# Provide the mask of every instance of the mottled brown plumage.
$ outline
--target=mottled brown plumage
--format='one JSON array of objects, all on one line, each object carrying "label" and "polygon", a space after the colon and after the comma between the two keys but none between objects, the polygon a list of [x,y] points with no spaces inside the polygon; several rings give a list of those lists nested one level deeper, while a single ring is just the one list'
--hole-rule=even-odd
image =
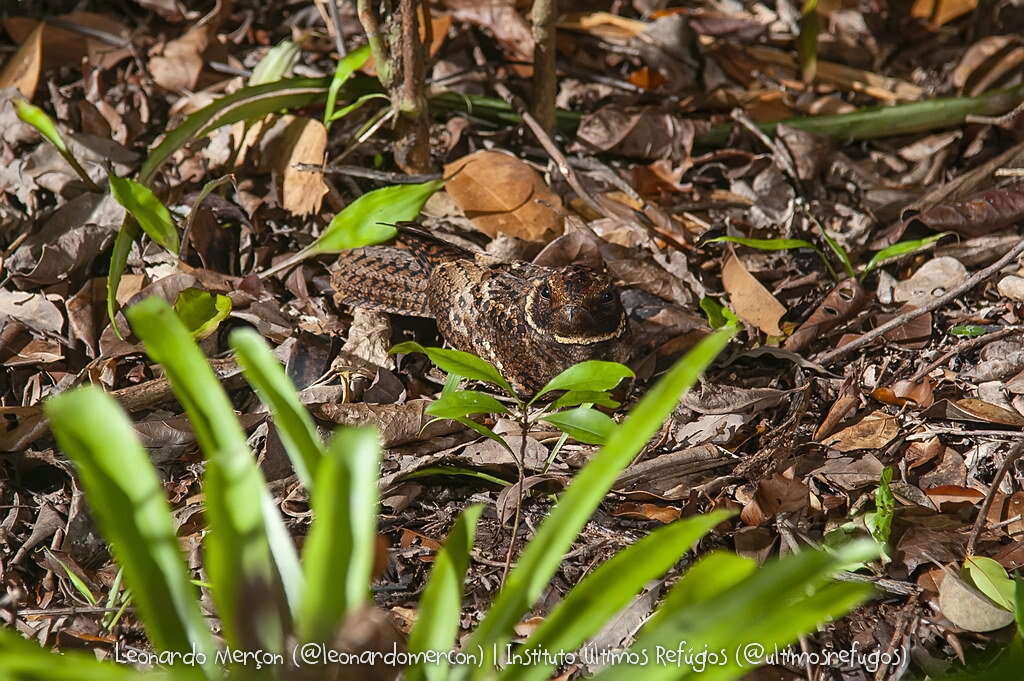
[{"label": "mottled brown plumage", "polygon": [[453,347],[474,353],[493,363],[523,395],[534,393],[552,377],[572,364],[589,359],[625,360],[627,352],[627,320],[617,289],[606,273],[585,266],[543,267],[524,262],[502,263],[482,254],[478,255],[413,228],[402,227],[394,245],[363,248],[341,253],[331,275],[338,302],[401,314],[436,318],[440,333]]}]

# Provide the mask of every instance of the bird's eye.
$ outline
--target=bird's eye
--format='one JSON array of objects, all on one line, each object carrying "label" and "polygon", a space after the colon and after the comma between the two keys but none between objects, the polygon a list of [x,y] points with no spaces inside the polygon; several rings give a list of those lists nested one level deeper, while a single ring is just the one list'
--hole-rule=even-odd
[{"label": "bird's eye", "polygon": [[609,290],[604,292],[599,298],[598,302],[602,304],[610,304],[614,299],[614,292]]},{"label": "bird's eye", "polygon": [[551,293],[549,285],[545,283],[541,288],[539,292],[541,297],[545,299],[550,299]]}]

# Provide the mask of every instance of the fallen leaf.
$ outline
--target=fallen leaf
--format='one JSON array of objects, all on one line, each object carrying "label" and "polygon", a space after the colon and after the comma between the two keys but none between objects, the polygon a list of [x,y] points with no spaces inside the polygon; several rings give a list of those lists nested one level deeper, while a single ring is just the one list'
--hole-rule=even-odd
[{"label": "fallen leaf", "polygon": [[676,508],[647,503],[640,503],[627,502],[614,506],[611,510],[611,516],[622,517],[640,520],[651,520],[666,524],[673,522],[681,517],[681,512]]},{"label": "fallen leaf", "polygon": [[822,444],[843,452],[847,452],[860,449],[879,449],[886,446],[890,442],[899,434],[899,422],[897,418],[879,410],[867,415],[857,423],[844,429],[825,439]]},{"label": "fallen leaf", "polygon": [[445,188],[476,228],[492,237],[500,232],[529,241],[548,242],[562,233],[563,204],[561,200],[544,182],[540,175],[526,163],[506,153],[484,150],[468,155],[447,165],[444,172],[448,179]]},{"label": "fallen leaf", "polygon": [[985,632],[1003,628],[1014,621],[1014,614],[1000,607],[979,591],[954,574],[947,572],[939,587],[939,608],[942,614],[956,626],[967,631]]},{"label": "fallen leaf", "polygon": [[0,73],[0,89],[10,87],[16,87],[26,99],[30,100],[34,97],[37,86],[42,65],[42,40],[45,24],[40,22],[20,46],[16,52],[8,59]]},{"label": "fallen leaf", "polygon": [[301,216],[319,213],[324,196],[329,192],[321,173],[300,170],[295,167],[299,163],[323,164],[327,143],[327,130],[320,121],[308,118],[286,116],[285,130],[268,148],[280,189],[282,207],[294,215]]},{"label": "fallen leaf", "polygon": [[1024,427],[1024,417],[1017,413],[985,401],[973,398],[967,398],[955,401],[940,400],[921,415],[932,418],[941,418],[962,421],[972,421],[1018,427]]},{"label": "fallen leaf", "polygon": [[738,317],[745,322],[772,336],[782,336],[782,331],[778,324],[787,309],[750,273],[735,254],[731,251],[722,269],[722,278],[723,286],[730,297],[731,306]]}]

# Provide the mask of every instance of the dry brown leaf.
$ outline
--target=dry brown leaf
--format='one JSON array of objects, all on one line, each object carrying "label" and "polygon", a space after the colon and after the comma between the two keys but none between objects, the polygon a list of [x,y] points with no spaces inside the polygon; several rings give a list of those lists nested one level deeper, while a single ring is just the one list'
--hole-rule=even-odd
[{"label": "dry brown leaf", "polygon": [[731,307],[738,317],[745,322],[772,336],[782,336],[782,331],[778,324],[787,309],[750,273],[735,254],[731,251],[722,269],[723,286],[730,296]]},{"label": "dry brown leaf", "polygon": [[[86,37],[79,33],[46,24],[43,30],[42,43],[42,53],[44,68],[74,65],[78,66],[83,58],[89,57],[91,63],[98,68],[108,68],[132,54],[130,48],[112,46],[101,40]],[[79,11],[54,17],[69,23],[93,29],[117,36],[125,36],[130,33],[125,25],[105,15],[83,11]],[[42,22],[28,17],[10,17],[3,21],[4,27],[17,44],[23,44],[26,40]]]},{"label": "dry brown leaf", "polygon": [[15,87],[29,100],[33,98],[38,84],[42,63],[42,41],[45,24],[40,22],[21,45],[17,51],[6,62],[0,74],[0,88]]},{"label": "dry brown leaf", "polygon": [[961,421],[976,421],[1018,427],[1024,427],[1024,417],[1000,406],[976,398],[966,398],[957,401],[940,400],[922,414],[925,416],[935,418],[942,418]]},{"label": "dry brown leaf", "polygon": [[681,517],[681,512],[677,508],[662,506],[656,504],[625,502],[614,507],[610,512],[614,516],[642,520],[652,520],[666,524],[673,522]]},{"label": "dry brown leaf", "polygon": [[485,150],[473,153],[445,166],[446,190],[477,228],[493,238],[499,232],[530,241],[548,242],[562,233],[563,204],[561,200],[544,182],[540,175],[527,164],[511,155],[496,151]]},{"label": "dry brown leaf", "polygon": [[853,451],[859,449],[879,449],[885,446],[899,434],[899,423],[897,418],[879,410],[867,415],[859,422],[836,433],[823,441],[823,444],[843,452]]},{"label": "dry brown leaf", "polygon": [[180,92],[194,89],[204,66],[203,54],[216,40],[216,33],[224,19],[230,11],[231,0],[218,0],[213,10],[179,38],[168,42],[150,58],[148,67],[154,81],[163,88],[175,92]]},{"label": "dry brown leaf", "polygon": [[300,216],[319,213],[323,198],[329,191],[321,173],[298,170],[295,165],[301,163],[319,164],[323,163],[327,142],[327,130],[321,122],[310,118],[286,117],[288,121],[284,133],[273,143],[271,155],[281,194],[282,207],[294,215]]}]

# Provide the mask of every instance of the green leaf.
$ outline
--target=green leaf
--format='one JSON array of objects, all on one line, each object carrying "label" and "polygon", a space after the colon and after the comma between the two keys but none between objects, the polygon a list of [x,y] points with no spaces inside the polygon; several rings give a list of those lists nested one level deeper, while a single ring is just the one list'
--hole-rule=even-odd
[{"label": "green leaf", "polygon": [[508,451],[513,454],[515,454],[504,438],[499,435],[489,428],[466,417],[456,417],[451,419],[498,443]]},{"label": "green leaf", "polygon": [[337,120],[341,119],[362,107],[366,103],[375,99],[381,99],[389,102],[389,98],[385,95],[380,93],[369,93],[358,98],[353,102],[339,109],[332,114],[328,120],[328,125]]},{"label": "green leaf", "polygon": [[952,232],[942,232],[942,233],[916,240],[901,242],[888,247],[876,253],[867,264],[861,274],[861,278],[865,276],[873,270],[888,261],[924,249],[943,238],[952,234]]},{"label": "green leaf", "polygon": [[216,294],[212,294],[202,289],[193,287],[184,290],[179,293],[173,306],[176,313],[196,340],[201,340],[211,335],[228,315],[232,308],[231,299],[227,296]]},{"label": "green leaf", "polygon": [[214,649],[208,626],[199,609],[198,594],[189,582],[189,574],[183,559],[163,487],[127,416],[114,399],[96,387],[88,386],[55,396],[45,403],[44,409],[60,449],[75,463],[89,505],[124,574],[126,583],[134,592],[134,602],[152,645],[161,650],[187,651],[193,647],[210,655]]},{"label": "green leaf", "polygon": [[303,555],[306,587],[303,595],[298,624],[303,641],[330,641],[344,617],[368,602],[375,551],[379,494],[377,485],[381,452],[377,430],[371,427],[340,428],[332,439],[316,473],[311,505],[315,519],[305,544]]},{"label": "green leaf", "polygon": [[647,444],[676,406],[680,398],[695,382],[736,333],[735,328],[727,328],[706,337],[670,369],[636,405],[623,423],[616,427],[608,441],[589,463],[581,469],[523,551],[490,609],[467,645],[467,649],[483,648],[484,658],[472,672],[473,679],[489,675],[493,664],[492,645],[500,646],[508,638],[514,625],[539,597],[562,562],[563,556],[622,471]]},{"label": "green leaf", "polygon": [[962,324],[950,328],[948,332],[951,336],[970,338],[979,337],[1002,328],[994,325],[982,325]]},{"label": "green leaf", "polygon": [[298,60],[301,52],[299,45],[287,39],[282,41],[269,50],[253,69],[248,81],[249,86],[261,85],[278,81],[290,73]]},{"label": "green leaf", "polygon": [[631,378],[636,375],[628,366],[615,362],[596,360],[588,360],[574,365],[566,369],[550,380],[531,400],[531,404],[543,395],[556,390],[605,391],[613,389],[625,378]]},{"label": "green leaf", "polygon": [[666,617],[684,608],[691,608],[707,601],[744,581],[756,572],[758,563],[748,558],[724,551],[716,551],[706,555],[689,568],[685,573],[668,592],[661,606],[645,624],[645,629],[657,629]]},{"label": "green leaf", "polygon": [[111,174],[108,179],[112,195],[131,215],[152,239],[169,251],[177,255],[180,247],[177,228],[168,210],[152,191],[144,185],[127,178],[120,178]]},{"label": "green leaf", "polygon": [[317,471],[325,451],[315,424],[300,400],[295,387],[261,336],[254,329],[242,328],[231,332],[229,342],[247,379],[273,414],[275,427],[288,454],[297,475],[308,491],[314,490],[313,472]]},{"label": "green leaf", "polygon": [[1016,585],[1002,565],[993,559],[981,556],[969,556],[965,559],[963,570],[967,578],[986,596],[1001,607],[1012,612],[1016,612]]},{"label": "green leaf", "polygon": [[553,425],[578,441],[589,444],[603,444],[607,442],[616,425],[613,419],[600,411],[587,407],[579,407],[574,409],[548,414],[542,417],[541,420]]},{"label": "green leaf", "polygon": [[458,390],[443,395],[427,407],[426,413],[439,418],[451,419],[467,416],[473,414],[508,414],[508,409],[492,396],[474,390]]},{"label": "green leaf", "polygon": [[59,564],[68,578],[72,585],[86,600],[92,606],[96,606],[97,602],[96,598],[87,585],[71,568],[48,548],[44,546],[44,550],[50,558]]},{"label": "green leaf", "polygon": [[140,236],[141,232],[137,222],[127,214],[115,239],[111,255],[107,281],[107,313],[113,329],[119,339],[125,340],[117,321],[117,313],[119,309],[116,296],[120,281],[126,266],[132,243]]},{"label": "green leaf", "polygon": [[380,188],[363,194],[337,214],[317,240],[306,249],[306,255],[333,252],[375,244],[392,239],[396,233],[395,227],[386,224],[412,220],[418,216],[427,199],[444,185],[443,179],[424,183],[399,185]]},{"label": "green leaf", "polygon": [[267,84],[245,87],[218,99],[187,117],[182,123],[169,132],[158,145],[153,148],[140,170],[138,180],[147,186],[161,166],[178,150],[194,139],[201,138],[220,127],[244,120],[257,119],[276,111],[301,108],[324,96],[327,91],[328,82],[326,78],[302,78],[280,80]]},{"label": "green leaf", "polygon": [[[227,640],[233,646],[260,645],[269,650],[282,651],[283,635],[280,624],[288,614],[274,612],[275,598],[268,596],[266,605],[253,611],[251,593],[272,593],[279,579],[291,608],[296,608],[303,581],[295,548],[247,444],[246,436],[236,417],[231,402],[187,329],[164,299],[150,297],[125,311],[133,330],[143,342],[149,357],[162,366],[173,390],[187,414],[200,446],[207,458],[204,486],[209,533],[204,542],[206,553],[205,564]],[[254,631],[259,640],[251,640]]]},{"label": "green leaf", "polygon": [[459,476],[475,478],[483,481],[502,486],[508,486],[513,483],[503,479],[478,470],[454,466],[431,466],[415,470],[399,477],[400,481],[437,476]]},{"label": "green leaf", "polygon": [[820,20],[817,9],[818,0],[804,0],[799,21],[799,33],[797,43],[797,48],[801,69],[801,75],[804,83],[811,83],[815,78],[817,67],[818,38],[820,29]]},{"label": "green leaf", "polygon": [[390,349],[389,354],[403,353],[407,354],[416,352],[426,354],[431,361],[441,369],[450,374],[456,374],[465,378],[491,383],[500,387],[510,395],[515,395],[514,389],[493,365],[471,353],[456,350],[433,347],[425,347],[413,341],[408,341],[396,345]]},{"label": "green leaf", "polygon": [[[433,651],[448,651],[454,648],[460,627],[462,598],[466,572],[468,568],[477,525],[483,506],[476,504],[466,508],[458,517],[447,539],[435,558],[427,583],[420,599],[416,620],[408,639],[408,650],[411,655]],[[442,661],[436,664],[413,664],[405,670],[405,681],[440,680],[449,678],[447,661]]]},{"label": "green leaf", "polygon": [[20,633],[9,627],[0,627],[0,677],[6,681],[181,681],[205,678],[200,669],[194,666],[179,666],[158,674],[148,670],[144,672],[136,670],[132,666],[97,660],[94,654],[72,650],[62,651],[58,654],[39,645],[34,641],[24,639]]},{"label": "green leaf", "polygon": [[1014,606],[1015,619],[1018,633],[1017,640],[1024,640],[1024,578],[1018,577],[1014,577],[1014,583],[1015,589],[1014,596],[1015,608]]},{"label": "green leaf", "polygon": [[18,118],[35,129],[51,144],[55,147],[58,152],[69,164],[80,178],[92,191],[98,192],[102,189],[94,182],[69,149],[52,120],[43,110],[31,104],[20,97],[16,97],[13,101]]},{"label": "green leaf", "polygon": [[548,409],[554,410],[565,407],[575,406],[583,404],[592,404],[614,409],[621,406],[619,402],[611,398],[608,392],[600,391],[579,391],[571,390],[558,398]]},{"label": "green leaf", "polygon": [[[599,566],[577,585],[573,587],[530,636],[519,651],[525,656],[542,655],[546,651],[575,650],[604,626],[643,589],[648,582],[662,575],[705,534],[733,514],[726,511],[716,511],[676,522],[657,529]],[[499,681],[542,681],[550,677],[555,664],[536,663],[529,665],[509,665],[499,677]]]},{"label": "green leaf", "polygon": [[716,330],[724,327],[729,324],[738,324],[738,318],[729,308],[724,306],[717,300],[708,296],[704,296],[700,301],[700,307],[707,317],[711,328]]},{"label": "green leaf", "polygon": [[886,466],[883,470],[878,487],[875,493],[875,504],[876,508],[875,525],[872,531],[872,535],[881,545],[886,545],[890,539],[892,524],[895,513],[895,498],[890,487],[893,472],[891,467]]},{"label": "green leaf", "polygon": [[354,72],[363,66],[370,56],[370,46],[366,45],[350,52],[346,56],[339,60],[328,90],[324,116],[324,123],[329,129],[331,122],[341,116],[335,116],[335,110],[338,94],[341,88]]},{"label": "green leaf", "polygon": [[705,243],[730,242],[754,248],[759,250],[774,251],[786,250],[800,248],[809,248],[817,250],[816,245],[806,240],[796,239],[786,239],[782,238],[772,239],[763,239],[729,236],[722,236],[705,240]]},{"label": "green leaf", "polygon": [[821,234],[826,243],[842,264],[846,273],[849,278],[855,278],[856,274],[855,270],[847,252],[839,243],[828,234],[826,230],[819,225]]},{"label": "green leaf", "polygon": [[[733,679],[766,661],[756,656],[792,643],[800,634],[811,631],[829,618],[848,612],[872,593],[870,585],[827,582],[838,566],[878,556],[874,541],[854,542],[834,554],[818,551],[804,551],[766,564],[738,581],[742,571],[731,574],[708,591],[698,590],[695,604],[671,610],[663,608],[641,632],[631,650],[670,650],[726,652],[701,670],[684,662],[682,668],[673,663],[640,667],[623,663],[607,669],[595,678],[599,681],[623,681],[636,678],[640,669],[645,681],[666,681],[684,678],[688,681]],[[683,606],[683,598],[676,598],[676,603]]]}]

